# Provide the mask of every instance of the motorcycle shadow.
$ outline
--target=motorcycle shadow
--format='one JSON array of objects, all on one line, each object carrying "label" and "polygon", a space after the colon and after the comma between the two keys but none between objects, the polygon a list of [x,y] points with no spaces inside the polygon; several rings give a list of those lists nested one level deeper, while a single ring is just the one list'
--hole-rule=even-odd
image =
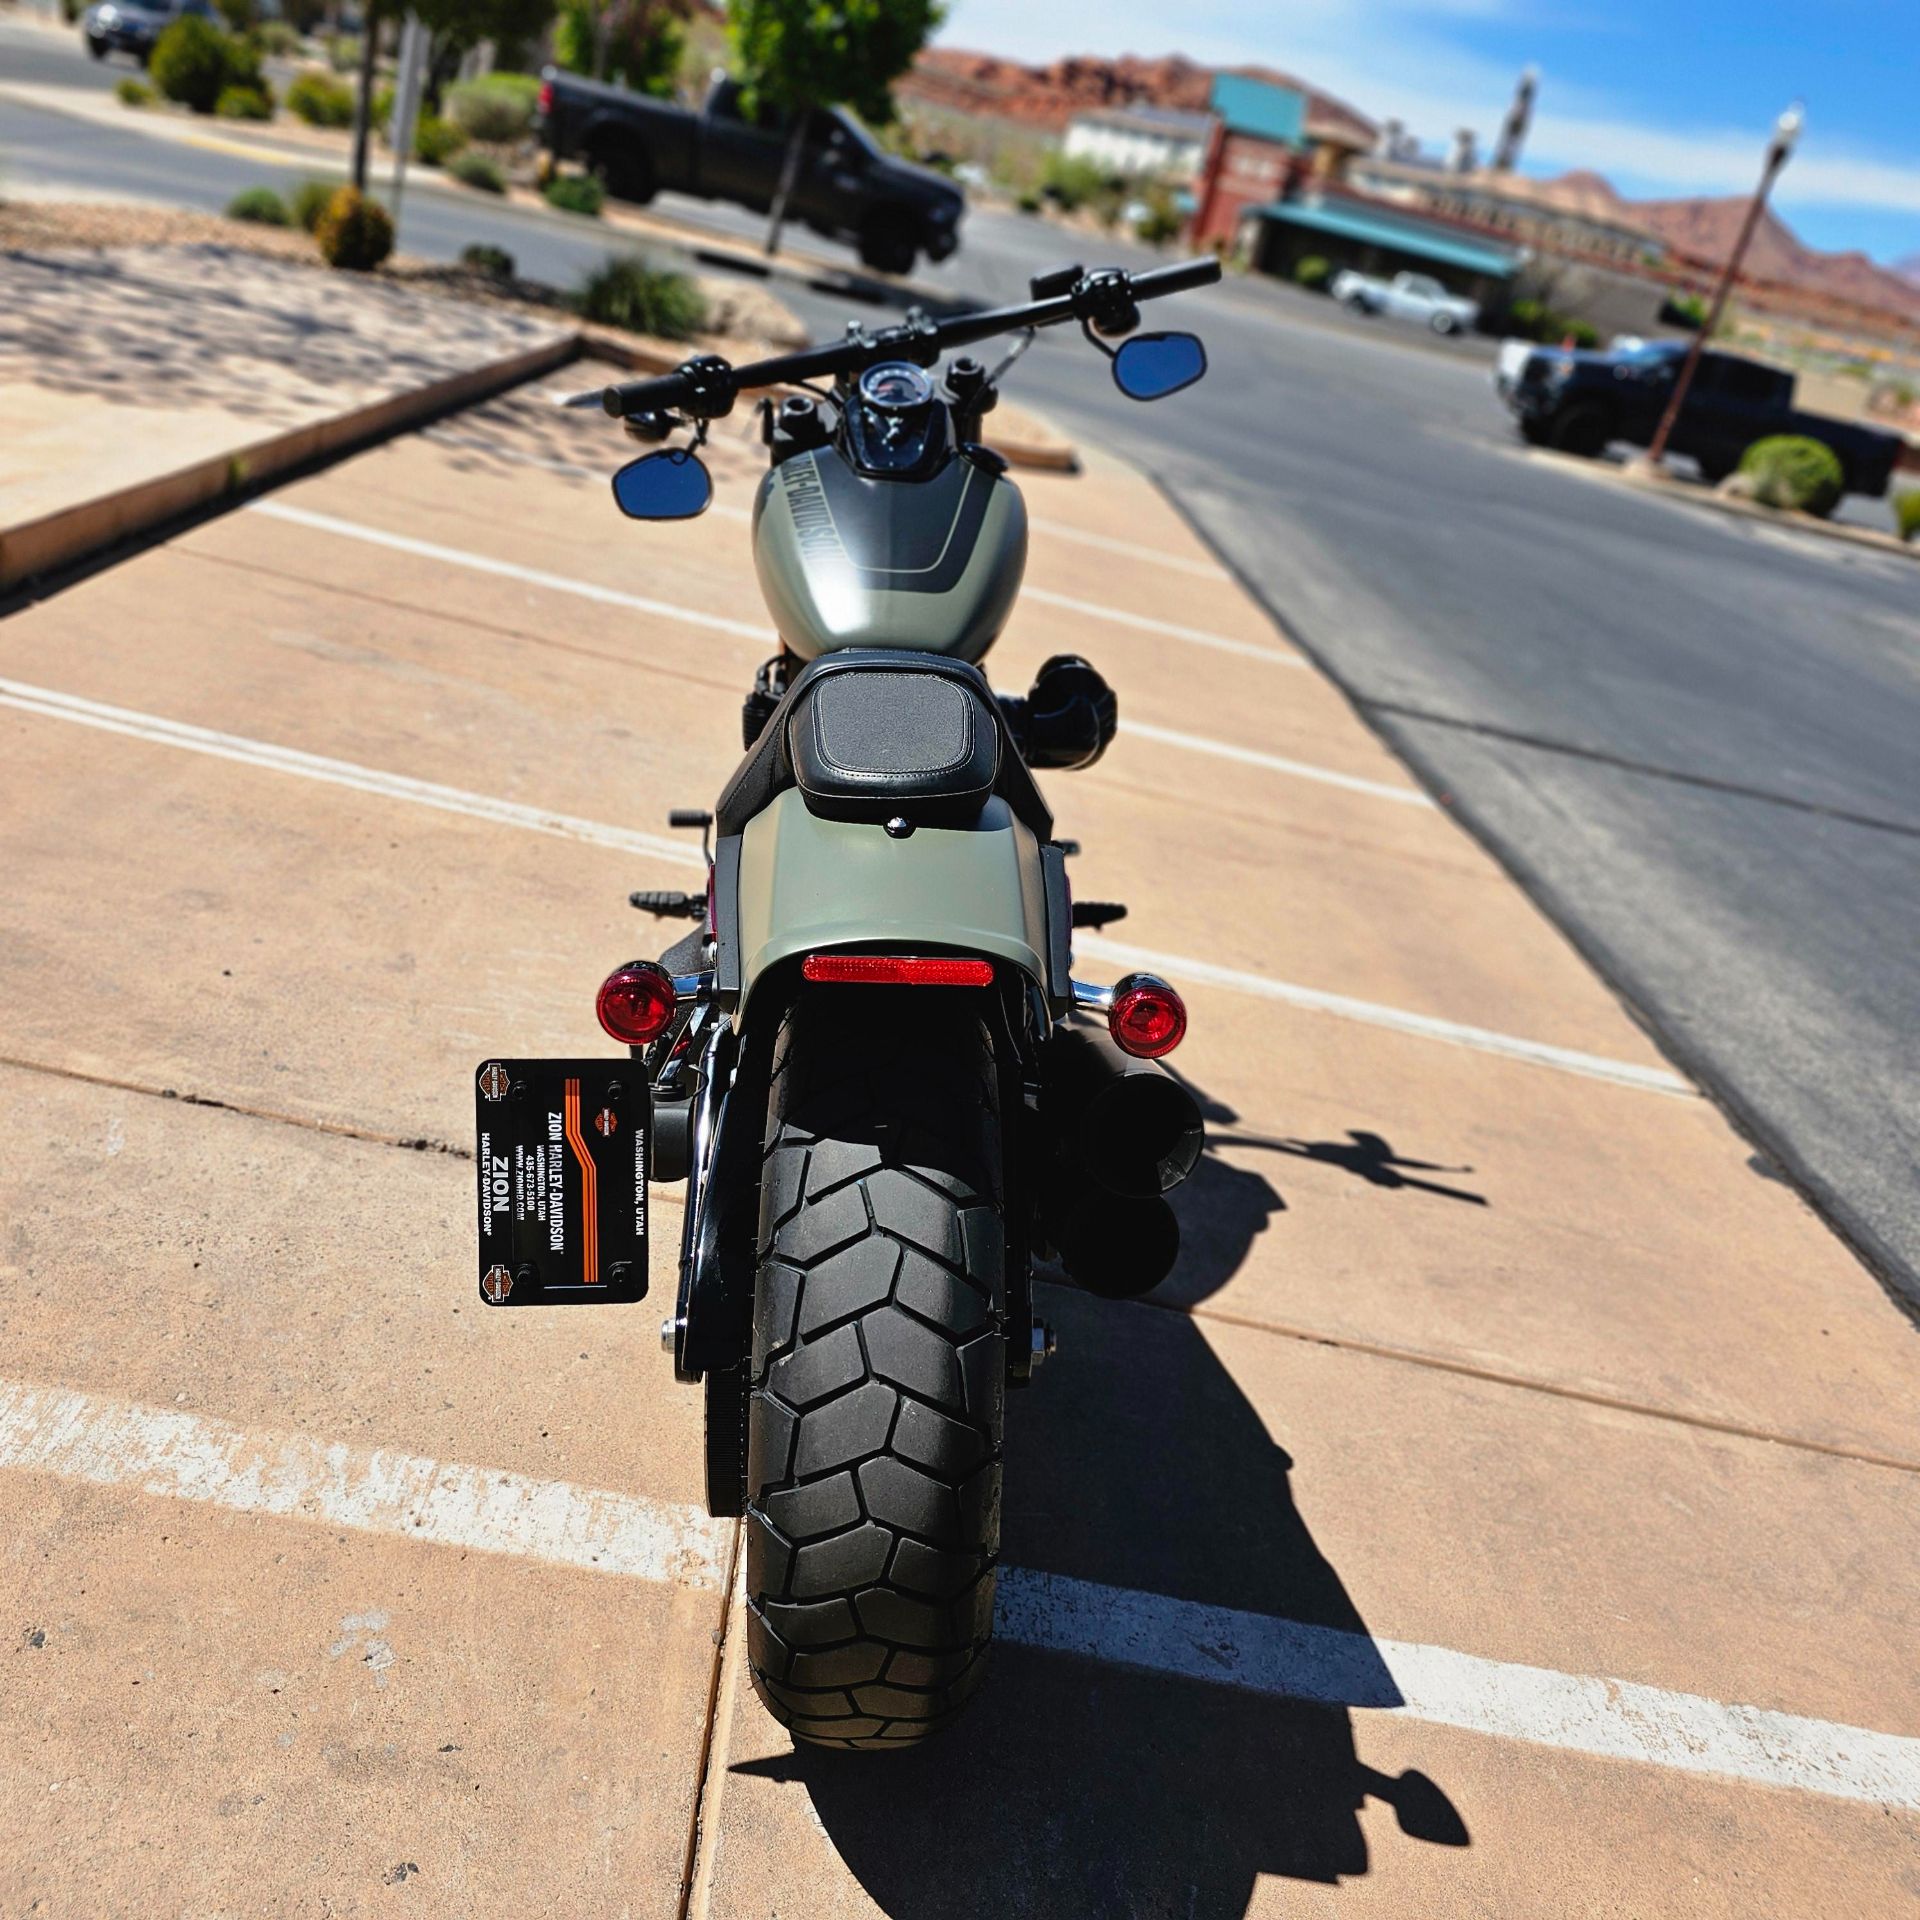
[{"label": "motorcycle shadow", "polygon": [[[1349,1711],[1000,1644],[986,1688],[952,1729],[907,1755],[851,1756],[801,1749],[739,1769],[802,1783],[841,1858],[884,1912],[924,1920],[992,1912],[1069,1917],[1164,1913],[1240,1920],[1261,1874],[1330,1885],[1368,1871],[1367,1801],[1384,1801],[1404,1834],[1438,1845],[1467,1846],[1469,1832],[1443,1790],[1415,1770],[1391,1779],[1359,1761]],[[1061,1357],[1033,1390],[1009,1400],[1003,1558],[1006,1565],[1340,1630],[1362,1639],[1352,1698],[1385,1707],[1400,1699],[1354,1604],[1300,1516],[1291,1493],[1292,1460],[1187,1314],[1097,1301],[1067,1286],[1042,1284],[1043,1313],[1060,1331]],[[1264,1178],[1207,1155],[1187,1187],[1188,1252],[1164,1291],[1188,1302],[1221,1286],[1284,1200]]]}]

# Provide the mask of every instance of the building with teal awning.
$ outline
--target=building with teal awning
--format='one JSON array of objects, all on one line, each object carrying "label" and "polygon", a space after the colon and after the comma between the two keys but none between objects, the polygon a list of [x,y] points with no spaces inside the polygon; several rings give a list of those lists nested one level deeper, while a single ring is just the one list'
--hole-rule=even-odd
[{"label": "building with teal awning", "polygon": [[1290,278],[1298,261],[1313,255],[1327,260],[1335,273],[1345,268],[1386,277],[1403,270],[1427,274],[1487,307],[1501,306],[1510,295],[1512,280],[1529,255],[1525,248],[1505,245],[1459,226],[1337,193],[1311,192],[1249,208],[1242,226],[1251,265],[1260,271]]}]

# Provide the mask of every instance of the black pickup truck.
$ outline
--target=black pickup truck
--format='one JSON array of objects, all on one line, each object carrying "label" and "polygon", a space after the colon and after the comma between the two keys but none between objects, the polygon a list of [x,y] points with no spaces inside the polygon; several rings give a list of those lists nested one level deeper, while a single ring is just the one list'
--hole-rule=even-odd
[{"label": "black pickup truck", "polygon": [[[1502,368],[1496,382],[1527,441],[1591,458],[1615,440],[1646,447],[1651,441],[1670,398],[1687,347],[1682,342],[1655,342],[1600,352],[1537,348],[1516,369]],[[1782,434],[1810,437],[1828,446],[1842,464],[1847,492],[1882,496],[1906,448],[1901,436],[1795,409],[1795,380],[1790,372],[1732,355],[1704,351],[1669,443],[1672,451],[1692,456],[1707,479],[1716,482],[1734,471],[1746,449],[1761,438]]]},{"label": "black pickup truck", "polygon": [[[699,112],[547,67],[542,73],[538,126],[542,142],[555,160],[578,159],[603,178],[609,194],[642,203],[659,190],[678,191],[767,211],[774,200],[786,157],[791,124],[782,116],[745,117],[736,81],[718,77]],[[791,217],[823,235],[852,242],[864,264],[880,272],[907,273],[922,252],[937,262],[954,252],[965,202],[960,190],[938,173],[889,156],[853,117],[834,108],[809,111],[789,209]]]}]

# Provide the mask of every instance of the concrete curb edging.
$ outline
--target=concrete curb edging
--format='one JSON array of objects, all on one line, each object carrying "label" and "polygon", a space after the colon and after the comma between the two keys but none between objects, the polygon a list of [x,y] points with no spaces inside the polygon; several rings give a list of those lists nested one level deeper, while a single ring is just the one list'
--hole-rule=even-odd
[{"label": "concrete curb edging", "polygon": [[[680,362],[678,352],[592,326],[569,330],[535,347],[280,433],[261,441],[57,510],[15,528],[0,528],[0,593],[219,501],[294,468],[352,453],[434,416],[483,400],[587,357],[647,375],[669,372]],[[1079,458],[1071,442],[996,438],[994,445],[1015,467],[1076,472]]]},{"label": "concrete curb edging", "polygon": [[1631,466],[1585,459],[1542,448],[1523,449],[1527,458],[1581,478],[1630,489],[1648,497],[1755,521],[1780,529],[1846,543],[1910,561],[1920,561],[1920,542],[1902,541],[1898,535],[1730,497],[1688,481],[1650,475]]},{"label": "concrete curb edging", "polygon": [[557,369],[581,355],[580,335],[569,331],[539,345],[434,382],[297,427],[224,454],[209,456],[181,469],[55,511],[16,528],[0,529],[0,591],[88,556],[121,539],[144,532],[292,468],[354,450],[403,430],[428,416],[466,405]]}]

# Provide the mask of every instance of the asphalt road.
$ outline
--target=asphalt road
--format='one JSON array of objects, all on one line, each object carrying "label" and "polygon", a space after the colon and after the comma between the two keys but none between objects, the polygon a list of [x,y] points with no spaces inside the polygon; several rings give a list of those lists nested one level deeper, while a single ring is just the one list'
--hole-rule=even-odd
[{"label": "asphalt road", "polygon": [[[1309,325],[1284,291],[1239,283],[1181,301],[1179,319],[1206,334],[1214,372],[1198,389],[1151,409],[1117,396],[1100,361],[1075,337],[1048,337],[1019,370],[1017,392],[1066,421],[1151,463],[1173,496],[1377,727],[1515,870],[1680,1062],[1701,1079],[1894,1287],[1920,1301],[1920,669],[1920,572],[1899,559],[1655,501],[1518,448],[1488,390],[1483,359],[1432,351],[1329,312]],[[261,172],[249,162],[0,102],[0,166],[13,181],[217,208]],[[525,272],[566,284],[609,249],[593,223],[410,186],[402,232],[409,251],[449,259],[473,239],[508,246]],[[1007,299],[1061,252],[1059,233],[1034,221],[975,211],[961,255],[933,275],[957,294]],[[815,289],[780,289],[815,330],[835,330],[854,309]],[[731,210],[662,202],[726,232],[757,226]],[[16,29],[0,44],[0,70],[21,77]],[[1138,248],[1102,243],[1102,259],[1147,261]],[[35,59],[91,71],[55,48]]]}]

